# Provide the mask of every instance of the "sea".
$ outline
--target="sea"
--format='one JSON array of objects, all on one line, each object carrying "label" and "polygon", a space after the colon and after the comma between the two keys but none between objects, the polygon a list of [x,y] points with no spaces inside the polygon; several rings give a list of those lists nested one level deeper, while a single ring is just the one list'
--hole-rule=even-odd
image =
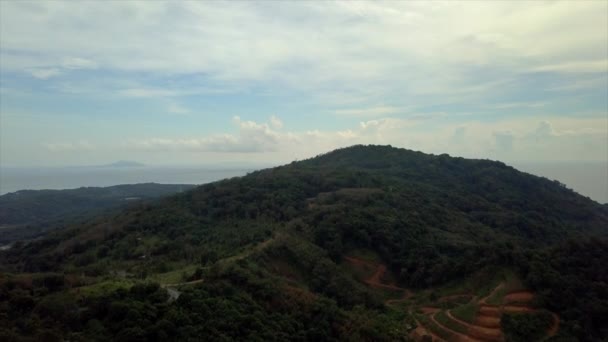
[{"label": "sea", "polygon": [[[229,166],[225,167],[211,166],[188,166],[160,167],[144,166],[142,167],[68,167],[46,168],[14,168],[0,167],[0,195],[26,189],[36,190],[45,189],[69,189],[83,187],[100,187],[124,184],[129,184],[153,182],[164,184],[203,184],[227,178],[242,176],[257,169],[265,167],[255,167]],[[515,162],[509,164],[521,171],[559,181],[575,191],[600,203],[608,203],[608,164],[604,162]]]},{"label": "sea", "polygon": [[521,171],[559,181],[571,189],[602,204],[608,203],[608,162],[517,162],[511,163],[512,166]]},{"label": "sea", "polygon": [[223,179],[242,176],[255,170],[255,168],[239,167],[183,167],[179,166],[173,167],[67,167],[45,168],[0,168],[0,195],[21,190],[62,189],[70,189],[84,187],[102,187],[125,184],[147,183],[151,182],[163,184],[204,184]]}]

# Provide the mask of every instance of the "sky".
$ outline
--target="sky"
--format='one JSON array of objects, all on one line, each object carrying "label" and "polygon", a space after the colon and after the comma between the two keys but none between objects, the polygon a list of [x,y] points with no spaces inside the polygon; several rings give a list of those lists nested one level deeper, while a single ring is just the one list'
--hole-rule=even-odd
[{"label": "sky", "polygon": [[222,162],[279,163],[311,157],[336,148],[357,144],[386,144],[430,153],[507,161],[606,161],[608,157],[608,1],[485,1],[316,2],[110,1],[41,1],[33,2],[0,0],[0,165],[25,167],[103,164],[126,159],[154,165],[177,164],[209,164]]}]

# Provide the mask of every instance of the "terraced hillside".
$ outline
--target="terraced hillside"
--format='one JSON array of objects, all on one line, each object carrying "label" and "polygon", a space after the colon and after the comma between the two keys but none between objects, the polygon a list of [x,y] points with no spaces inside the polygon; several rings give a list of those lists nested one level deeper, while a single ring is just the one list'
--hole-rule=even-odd
[{"label": "terraced hillside", "polygon": [[510,334],[509,327],[505,327],[505,316],[520,316],[519,319],[527,319],[521,316],[538,315],[543,315],[544,319],[539,327],[533,327],[538,331],[534,331],[535,336],[527,336],[531,339],[542,337],[549,337],[555,335],[559,328],[559,317],[554,313],[535,308],[533,301],[535,296],[532,292],[524,290],[517,290],[510,292],[505,283],[500,283],[488,296],[481,298],[475,296],[468,302],[450,309],[444,309],[433,307],[422,307],[420,311],[425,318],[418,317],[419,327],[413,336],[416,340],[423,341],[425,335],[430,335],[437,341],[488,342],[498,342],[505,341],[505,337]]},{"label": "terraced hillside", "polygon": [[524,316],[541,314],[550,320],[547,327],[542,332],[542,337],[550,337],[556,334],[559,328],[559,317],[554,313],[538,309],[534,305],[535,293],[523,288],[519,280],[511,278],[508,282],[504,281],[500,282],[490,293],[483,297],[473,294],[451,294],[436,298],[430,303],[423,304],[412,301],[414,294],[411,290],[396,285],[387,272],[386,265],[374,260],[368,260],[353,256],[345,256],[344,260],[356,273],[360,275],[359,280],[374,289],[388,293],[392,297],[385,300],[385,305],[414,314],[416,324],[415,328],[411,329],[410,336],[416,341],[428,341],[429,336],[432,340],[441,341],[484,342],[504,342],[506,336],[502,318],[506,315]]}]

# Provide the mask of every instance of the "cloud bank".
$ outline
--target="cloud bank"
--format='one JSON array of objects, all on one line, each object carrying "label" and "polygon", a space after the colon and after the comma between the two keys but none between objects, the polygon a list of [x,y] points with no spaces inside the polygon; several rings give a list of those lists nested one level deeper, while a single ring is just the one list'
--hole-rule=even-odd
[{"label": "cloud bank", "polygon": [[433,153],[448,153],[459,156],[508,160],[543,160],[545,155],[557,149],[561,151],[560,160],[601,160],[608,152],[608,129],[604,120],[591,118],[587,119],[553,118],[553,122],[532,119],[522,120],[503,120],[490,123],[472,121],[455,125],[450,123],[438,124],[430,120],[385,118],[365,121],[361,121],[358,126],[346,130],[330,131],[315,130],[309,131],[290,131],[276,124],[280,120],[275,116],[270,117],[267,124],[242,119],[236,115],[231,122],[238,132],[191,138],[169,138],[130,139],[124,143],[123,148],[149,152],[170,153],[180,152],[254,154],[259,158],[283,162],[295,159],[307,158],[336,148],[349,146],[355,144],[385,144]]},{"label": "cloud bank", "polygon": [[[113,2],[15,2],[4,2],[0,11],[3,71],[29,72],[36,77],[47,78],[78,69],[97,69],[164,74],[204,74],[211,81],[221,83],[271,83],[313,92],[324,91],[320,98],[337,89],[331,96],[338,101],[380,100],[388,93],[399,92],[408,96],[438,93],[454,94],[463,90],[483,93],[492,83],[480,87],[479,73],[490,66],[494,74],[506,80],[528,73],[550,72],[567,73],[605,73],[608,69],[608,59],[605,48],[608,37],[607,22],[608,3],[604,1],[512,2],[319,2],[275,3],[231,2],[226,3],[145,1]],[[343,114],[386,115],[391,109],[382,105],[366,110],[343,110]],[[143,96],[151,93],[126,89],[126,95]]]},{"label": "cloud bank", "polygon": [[69,1],[0,1],[0,115],[0,150],[3,164],[79,163],[79,150],[96,149],[89,158],[135,159],[185,161],[208,158],[223,159],[287,161],[358,143],[390,144],[428,152],[508,160],[605,160],[608,119],[608,1],[497,1],[485,2],[463,1],[210,2],[180,1],[79,2]]}]

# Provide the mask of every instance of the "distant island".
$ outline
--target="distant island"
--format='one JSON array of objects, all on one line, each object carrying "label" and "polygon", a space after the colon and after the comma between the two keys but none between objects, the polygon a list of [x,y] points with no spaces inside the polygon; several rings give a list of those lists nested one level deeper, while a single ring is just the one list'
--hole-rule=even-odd
[{"label": "distant island", "polygon": [[113,163],[108,164],[104,165],[100,165],[103,167],[125,168],[136,167],[143,167],[146,165],[138,162],[124,160],[120,160]]}]

